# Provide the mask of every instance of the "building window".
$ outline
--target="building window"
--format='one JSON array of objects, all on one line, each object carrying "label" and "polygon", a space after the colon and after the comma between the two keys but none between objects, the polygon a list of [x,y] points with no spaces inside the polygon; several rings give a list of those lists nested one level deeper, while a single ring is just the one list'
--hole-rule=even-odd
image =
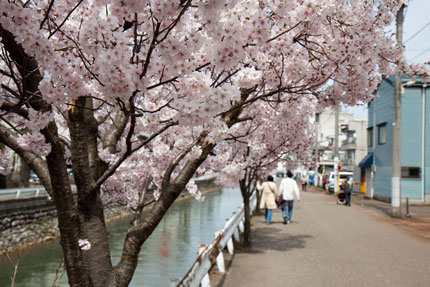
[{"label": "building window", "polygon": [[378,144],[380,144],[381,145],[386,143],[386,123],[383,124],[379,125],[378,126]]},{"label": "building window", "polygon": [[368,147],[372,147],[373,145],[373,127],[371,127],[367,129],[367,143]]},{"label": "building window", "polygon": [[404,178],[420,178],[420,167],[401,167],[401,177]]}]

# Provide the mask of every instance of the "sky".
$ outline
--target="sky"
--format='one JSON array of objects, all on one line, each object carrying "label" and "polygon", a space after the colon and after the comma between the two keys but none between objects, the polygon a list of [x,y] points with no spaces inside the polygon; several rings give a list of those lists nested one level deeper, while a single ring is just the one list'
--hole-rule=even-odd
[{"label": "sky", "polygon": [[430,60],[430,13],[429,15],[430,7],[430,0],[409,0],[409,4],[406,9],[404,24],[403,42],[405,47],[406,55],[406,59],[411,63],[422,63]]},{"label": "sky", "polygon": [[[430,0],[410,0],[406,10],[404,21],[403,41],[405,49],[406,58],[409,63],[422,63],[430,61]],[[342,111],[354,113],[356,117],[363,118],[367,118],[367,105],[343,108]],[[391,32],[395,32],[395,23],[392,23]]]}]

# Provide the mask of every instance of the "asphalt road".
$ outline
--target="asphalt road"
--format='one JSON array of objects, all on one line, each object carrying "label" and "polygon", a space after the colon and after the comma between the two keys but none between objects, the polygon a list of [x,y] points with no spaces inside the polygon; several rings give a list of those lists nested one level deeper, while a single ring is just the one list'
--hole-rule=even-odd
[{"label": "asphalt road", "polygon": [[263,216],[252,216],[253,246],[251,250],[235,254],[231,265],[221,285],[225,287],[297,286],[354,286],[426,287],[430,286],[430,241],[392,224],[385,219],[369,212],[357,205],[350,207],[337,205],[334,197],[320,193],[302,193],[302,202],[296,202],[291,225],[282,224],[280,209],[274,212],[271,225],[266,225]]}]

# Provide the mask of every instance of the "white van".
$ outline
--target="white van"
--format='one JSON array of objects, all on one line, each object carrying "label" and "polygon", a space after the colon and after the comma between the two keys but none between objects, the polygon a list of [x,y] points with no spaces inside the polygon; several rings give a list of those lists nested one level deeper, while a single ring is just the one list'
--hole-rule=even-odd
[{"label": "white van", "polygon": [[[334,192],[335,174],[334,172],[330,172],[327,178],[325,187],[326,191],[330,192]],[[348,181],[352,181],[353,176],[353,172],[347,171],[340,171],[339,174],[340,178],[340,182],[347,177]]]}]

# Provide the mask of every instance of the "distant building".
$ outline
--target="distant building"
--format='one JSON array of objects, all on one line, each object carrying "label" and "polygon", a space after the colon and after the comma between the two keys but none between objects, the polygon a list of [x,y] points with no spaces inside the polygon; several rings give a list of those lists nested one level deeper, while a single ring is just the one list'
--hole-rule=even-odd
[{"label": "distant building", "polygon": [[362,158],[366,155],[367,151],[367,119],[352,119],[346,124],[342,124],[340,128],[342,133],[347,137],[340,144],[340,149],[344,154],[342,161],[341,160],[343,169],[347,170],[352,171],[357,167]]},{"label": "distant building", "polygon": [[[425,83],[419,82],[406,85],[408,79],[404,78],[403,82],[401,111],[401,199],[409,198],[412,202],[421,203],[430,203],[430,92]],[[366,195],[371,198],[375,198],[387,201],[391,201],[392,155],[393,105],[394,84],[392,76],[382,81],[377,91],[377,96],[368,105],[368,153],[359,164],[363,168],[366,178]]]},{"label": "distant building", "polygon": [[[353,171],[360,161],[366,154],[366,142],[367,133],[366,135],[367,119],[359,119],[350,113],[339,112],[339,158],[343,170]],[[332,166],[334,159],[335,122],[335,109],[330,109],[318,114],[316,117],[316,129],[317,137],[316,141],[318,150],[319,166]]]}]

